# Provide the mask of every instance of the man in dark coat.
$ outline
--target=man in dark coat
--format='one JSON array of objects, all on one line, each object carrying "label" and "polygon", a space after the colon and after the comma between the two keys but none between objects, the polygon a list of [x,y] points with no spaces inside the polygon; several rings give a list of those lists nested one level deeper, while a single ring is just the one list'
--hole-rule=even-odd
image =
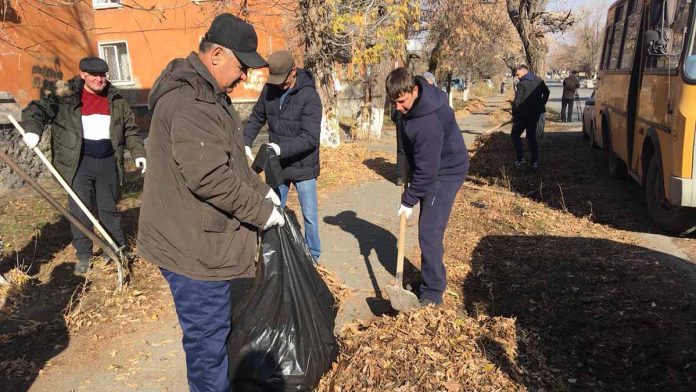
[{"label": "man in dark coat", "polygon": [[[124,169],[124,149],[128,148],[138,167],[145,173],[146,169],[145,149],[134,115],[127,101],[107,79],[108,64],[99,57],[85,57],[79,63],[80,75],[59,86],[56,92],[38,101],[33,101],[24,109],[22,125],[27,132],[23,138],[29,149],[37,146],[46,125],[51,124],[52,161],[56,169],[88,209],[98,211],[99,220],[118,246],[126,246],[117,206]],[[71,228],[77,259],[75,274],[87,273],[92,255],[92,241],[73,224]],[[92,229],[92,223],[78,205],[70,197],[69,202],[69,211],[87,228]]]},{"label": "man in dark coat", "polygon": [[139,220],[138,249],[144,259],[157,265],[170,286],[183,336],[183,345],[186,356],[188,387],[191,392],[227,392],[231,389],[228,374],[229,359],[226,343],[231,331],[232,305],[240,298],[232,298],[234,279],[255,276],[257,229],[284,224],[283,216],[275,206],[281,204],[276,195],[248,166],[244,151],[241,121],[228,96],[239,82],[246,80],[247,69],[265,67],[266,63],[257,52],[257,36],[253,26],[230,14],[221,14],[216,17],[199,45],[198,53],[193,52],[187,57],[172,60],[154,83],[149,98],[149,107],[153,114],[147,145],[150,163],[146,176]]},{"label": "man in dark coat", "polygon": [[578,71],[572,71],[572,74],[563,80],[562,106],[561,115],[561,122],[572,122],[573,108],[577,91],[580,87],[580,84],[577,78]]},{"label": "man in dark coat", "polygon": [[526,131],[526,136],[531,154],[531,163],[533,168],[538,168],[538,156],[537,129],[540,118],[545,111],[545,106],[549,98],[550,91],[542,79],[533,74],[526,65],[519,65],[516,70],[516,76],[519,80],[512,105],[513,125],[511,136],[516,155],[515,166],[519,167],[525,162],[521,138],[521,134]]},{"label": "man in dark coat", "polygon": [[318,225],[317,178],[320,173],[319,146],[322,112],[321,100],[315,88],[315,83],[311,74],[304,69],[296,67],[294,59],[290,52],[284,50],[275,52],[268,57],[269,77],[244,129],[244,141],[248,155],[251,154],[251,145],[264,125],[268,124],[270,145],[279,157],[285,183],[277,190],[280,196],[282,208],[285,204],[290,185],[294,185],[297,191],[304,222],[305,238],[314,260],[318,262],[321,253]]},{"label": "man in dark coat", "polygon": [[410,217],[414,206],[420,203],[419,230],[419,243],[422,255],[421,262],[421,272],[423,283],[420,288],[420,300],[422,305],[441,304],[446,287],[446,270],[442,259],[444,251],[443,242],[444,234],[456,195],[464,181],[468,170],[468,155],[465,143],[445,93],[421,77],[415,77],[408,68],[401,67],[392,71],[387,78],[386,83],[387,96],[392,100],[396,110],[401,113],[403,124],[403,143],[410,170],[410,181],[409,186],[402,195],[398,213]]}]

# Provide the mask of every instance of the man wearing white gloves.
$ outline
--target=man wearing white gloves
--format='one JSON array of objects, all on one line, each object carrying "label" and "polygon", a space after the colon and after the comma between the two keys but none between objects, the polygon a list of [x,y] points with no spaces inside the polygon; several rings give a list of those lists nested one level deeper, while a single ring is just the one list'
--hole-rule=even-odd
[{"label": "man wearing white gloves", "polygon": [[409,185],[402,195],[401,201],[397,214],[411,217],[414,205],[420,203],[419,230],[419,243],[421,250],[421,274],[423,282],[420,288],[420,301],[422,305],[441,305],[446,287],[446,270],[443,261],[443,244],[444,234],[455,198],[464,181],[468,171],[468,158],[467,149],[446,95],[439,89],[420,76],[416,77],[406,68],[401,67],[391,71],[386,81],[386,91],[396,110],[401,113],[404,150],[409,163],[410,179]]},{"label": "man wearing white gloves", "polygon": [[157,265],[170,286],[183,336],[190,392],[228,392],[230,388],[226,342],[233,327],[231,320],[232,305],[238,302],[232,290],[234,279],[254,277],[257,245],[257,228],[267,229],[286,223],[279,208],[280,200],[247,164],[242,139],[241,121],[228,96],[237,84],[246,80],[248,69],[265,67],[268,63],[256,52],[258,40],[253,26],[230,14],[219,14],[214,20],[199,45],[198,51],[170,62],[153,85],[148,102],[153,117],[147,144],[149,167],[146,174],[139,221],[138,250],[144,259]]},{"label": "man wearing white gloves", "polygon": [[268,57],[269,77],[244,129],[244,140],[247,156],[251,157],[251,145],[264,124],[268,124],[270,145],[279,157],[285,183],[277,190],[281,200],[281,207],[285,205],[290,186],[294,185],[297,191],[303,218],[306,242],[314,260],[318,262],[320,255],[320,243],[318,225],[317,181],[320,171],[319,149],[320,127],[322,115],[322,107],[320,98],[315,88],[315,81],[309,72],[296,66],[292,53],[282,50],[273,53]]},{"label": "man wearing white gloves", "polygon": [[[128,102],[107,79],[108,64],[98,57],[85,57],[79,63],[80,75],[59,86],[56,92],[40,100],[31,102],[23,112],[22,125],[27,132],[23,140],[30,149],[36,147],[46,125],[51,124],[52,160],[56,169],[88,208],[97,210],[99,220],[119,246],[126,245],[117,206],[120,185],[123,179],[124,151],[126,147],[143,173],[147,170],[143,141]],[[76,227],[72,226],[73,243],[77,258],[75,274],[85,274],[89,268],[89,261],[92,256],[92,241]],[[91,229],[92,223],[74,201],[69,199],[69,210],[82,224]]]}]

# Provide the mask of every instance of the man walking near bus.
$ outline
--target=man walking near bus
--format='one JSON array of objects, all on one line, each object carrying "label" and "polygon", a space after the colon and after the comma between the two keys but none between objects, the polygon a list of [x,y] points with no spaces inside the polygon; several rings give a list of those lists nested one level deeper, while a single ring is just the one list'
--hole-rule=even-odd
[{"label": "man walking near bus", "polygon": [[387,78],[385,83],[388,96],[402,116],[403,142],[410,169],[410,183],[402,195],[397,214],[410,217],[415,205],[420,203],[419,230],[419,243],[421,250],[421,272],[423,283],[420,288],[420,303],[425,306],[430,304],[441,305],[446,287],[446,270],[443,260],[444,247],[443,242],[444,234],[455,198],[465,179],[468,169],[468,155],[465,143],[445,93],[421,77],[415,77],[405,66],[392,71]]},{"label": "man walking near bus", "polygon": [[[56,92],[40,100],[31,102],[24,111],[22,125],[26,131],[23,141],[31,149],[37,146],[46,125],[51,124],[52,160],[56,169],[88,209],[97,210],[100,222],[119,246],[126,246],[117,205],[124,172],[124,147],[128,149],[136,164],[144,174],[146,170],[145,151],[142,138],[129,104],[116,88],[107,81],[108,64],[99,57],[85,57],[79,61],[80,74],[58,88]],[[87,273],[92,255],[92,241],[81,231],[71,224],[72,237],[77,259],[75,273],[79,275]],[[92,229],[92,223],[75,201],[69,198],[69,211],[87,228]]]},{"label": "man walking near bus", "polygon": [[257,52],[257,36],[253,26],[230,14],[221,14],[216,17],[200,43],[198,53],[193,52],[187,57],[172,60],[155,82],[149,97],[149,107],[153,114],[147,148],[150,155],[150,166],[146,175],[139,220],[138,249],[145,259],[157,265],[170,286],[183,336],[182,342],[186,356],[189,390],[193,392],[227,392],[230,388],[226,342],[231,331],[232,287],[235,279],[255,276],[257,229],[284,224],[283,216],[275,206],[280,204],[278,197],[248,166],[243,146],[241,122],[228,97],[238,83],[246,79],[247,69],[265,67],[266,63]]},{"label": "man walking near bus", "polygon": [[244,129],[244,141],[247,154],[251,156],[251,145],[263,126],[268,123],[270,145],[279,157],[285,183],[277,190],[281,200],[281,207],[285,206],[290,186],[293,185],[297,191],[304,222],[305,238],[313,259],[318,262],[321,251],[318,226],[317,180],[320,173],[319,144],[322,107],[320,98],[315,88],[315,81],[309,72],[296,66],[292,54],[284,49],[273,53],[268,57],[269,69],[269,77]]},{"label": "man walking near bus", "polygon": [[577,90],[580,88],[580,84],[577,78],[578,72],[574,70],[571,75],[564,79],[563,84],[562,103],[561,118],[561,122],[572,122],[573,108],[577,94]]},{"label": "man walking near bus", "polygon": [[523,146],[521,139],[522,133],[526,131],[526,136],[531,154],[531,162],[532,168],[538,168],[538,155],[537,130],[540,118],[545,111],[545,106],[549,98],[550,92],[544,81],[530,71],[527,65],[521,65],[516,68],[515,74],[519,81],[512,105],[513,125],[511,133],[511,137],[516,155],[516,159],[513,164],[518,167],[526,162],[524,157]]}]

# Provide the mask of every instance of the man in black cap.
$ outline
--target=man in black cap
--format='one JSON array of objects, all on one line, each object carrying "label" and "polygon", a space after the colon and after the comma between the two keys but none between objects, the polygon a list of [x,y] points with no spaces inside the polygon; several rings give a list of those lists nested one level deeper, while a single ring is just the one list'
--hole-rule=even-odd
[{"label": "man in black cap", "polygon": [[281,207],[285,205],[290,186],[294,185],[297,191],[304,221],[305,237],[310,251],[315,261],[319,260],[321,250],[318,227],[317,178],[320,173],[319,144],[322,107],[320,98],[316,90],[313,76],[306,70],[297,67],[290,51],[282,50],[269,55],[269,77],[244,129],[244,141],[247,154],[251,154],[250,147],[264,124],[268,123],[270,145],[279,157],[285,183],[277,190],[281,199]]},{"label": "man in black cap", "polygon": [[138,250],[144,258],[158,266],[170,286],[182,330],[190,391],[229,391],[227,340],[231,330],[232,286],[237,278],[249,278],[255,275],[257,229],[284,224],[284,219],[276,205],[280,204],[278,197],[250,168],[246,161],[242,136],[241,121],[228,96],[238,82],[246,80],[247,69],[265,67],[266,63],[256,51],[257,39],[254,27],[230,14],[221,14],[216,17],[199,45],[198,53],[193,52],[187,57],[172,60],[155,82],[149,97],[149,107],[152,113],[151,127],[147,143],[149,166],[146,174],[139,221]]},{"label": "man in black cap", "polygon": [[[99,57],[85,57],[79,62],[80,74],[69,81],[58,86],[57,91],[40,100],[31,102],[23,111],[22,124],[26,132],[23,140],[30,149],[37,146],[46,125],[51,124],[52,159],[53,165],[89,210],[97,210],[99,219],[105,228],[120,247],[126,245],[117,207],[119,188],[124,172],[124,147],[128,149],[143,173],[146,169],[145,151],[142,138],[128,102],[107,79],[108,64]],[[92,241],[73,225],[72,229],[73,243],[77,258],[75,274],[87,273],[92,255]],[[69,210],[88,228],[92,229],[92,223],[74,201],[69,199]]]}]

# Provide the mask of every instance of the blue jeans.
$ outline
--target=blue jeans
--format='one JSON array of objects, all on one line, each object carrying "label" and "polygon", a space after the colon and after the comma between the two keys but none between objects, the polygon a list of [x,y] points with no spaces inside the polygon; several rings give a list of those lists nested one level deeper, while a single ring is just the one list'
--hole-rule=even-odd
[{"label": "blue jeans", "polygon": [[316,178],[308,180],[300,181],[287,181],[279,187],[278,192],[281,199],[281,207],[284,208],[286,203],[290,185],[293,184],[297,191],[304,222],[305,238],[311,254],[317,263],[320,256],[321,247],[318,228],[318,211]]},{"label": "blue jeans", "polygon": [[182,343],[186,355],[187,375],[190,392],[227,392],[231,389],[228,374],[229,358],[226,343],[231,330],[231,281],[202,281],[189,278],[164,269],[159,269],[168,282],[172,293],[176,310],[183,335]]}]

